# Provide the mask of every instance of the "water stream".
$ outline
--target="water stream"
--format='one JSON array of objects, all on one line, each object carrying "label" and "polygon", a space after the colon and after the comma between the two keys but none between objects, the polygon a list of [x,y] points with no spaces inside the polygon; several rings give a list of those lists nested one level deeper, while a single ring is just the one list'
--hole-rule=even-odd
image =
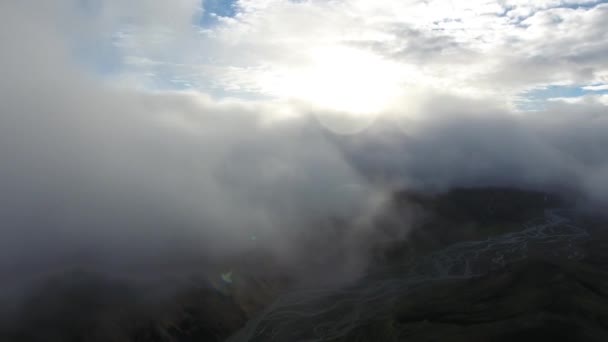
[{"label": "water stream", "polygon": [[580,244],[589,238],[589,232],[570,221],[565,210],[552,209],[545,212],[544,217],[525,223],[521,231],[501,235],[484,240],[458,243],[406,265],[375,270],[361,279],[356,284],[337,289],[320,288],[312,289],[304,289],[283,294],[265,310],[229,339],[228,342],[313,341],[326,341],[345,336],[356,327],[371,320],[377,320],[389,315],[389,311],[395,299],[413,289],[426,286],[431,282],[453,279],[464,279],[479,276],[534,255],[539,255],[554,259],[581,259],[585,254]]}]

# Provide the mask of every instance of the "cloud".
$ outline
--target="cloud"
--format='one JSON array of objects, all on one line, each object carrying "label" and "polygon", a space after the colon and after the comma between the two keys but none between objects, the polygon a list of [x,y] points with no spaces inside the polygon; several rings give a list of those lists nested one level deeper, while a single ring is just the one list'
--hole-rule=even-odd
[{"label": "cloud", "polygon": [[599,85],[588,86],[582,87],[582,88],[586,90],[593,91],[601,91],[608,90],[608,84],[601,84]]},{"label": "cloud", "polygon": [[[0,172],[0,211],[3,238],[0,243],[0,273],[18,282],[33,275],[81,266],[121,273],[136,266],[173,265],[178,269],[184,260],[196,260],[202,264],[256,250],[276,255],[286,265],[307,254],[295,241],[301,233],[314,227],[319,230],[332,219],[354,220],[367,209],[376,192],[349,164],[316,121],[307,115],[284,116],[286,105],[267,101],[216,100],[197,92],[145,92],[112,85],[90,73],[70,53],[70,37],[53,28],[56,18],[43,18],[32,26],[27,6],[4,3],[1,27],[4,52],[0,60],[0,154],[4,166]],[[288,105],[295,114],[301,111],[296,105]],[[249,238],[257,235],[255,243]]]},{"label": "cloud", "polygon": [[[433,1],[237,1],[234,16],[209,27],[196,26],[203,9],[198,1],[85,2],[92,7],[80,8],[70,1],[56,0],[35,5],[33,1],[7,1],[0,3],[0,157],[0,210],[3,238],[0,242],[0,274],[32,274],[79,265],[119,271],[135,265],[175,265],[190,259],[212,260],[260,248],[287,263],[296,263],[312,254],[299,238],[308,232],[329,250],[345,248],[356,257],[362,254],[360,240],[327,241],[325,228],[333,218],[354,230],[377,210],[384,192],[407,188],[442,190],[458,186],[504,185],[576,192],[598,206],[607,204],[607,179],[605,94],[587,95],[571,103],[550,100],[542,111],[520,112],[514,104],[524,91],[557,85],[584,86],[606,84],[608,73],[604,52],[608,46],[602,23],[608,9],[606,4],[549,1],[539,3],[478,1],[462,4]],[[111,63],[114,68],[96,68]],[[314,250],[321,258],[325,250]]]},{"label": "cloud", "polygon": [[[608,68],[603,57],[607,46],[602,21],[608,6],[600,1],[543,1],[532,4],[526,1],[472,1],[465,3],[446,1],[376,1],[372,4],[356,0],[332,1],[243,0],[232,3],[234,13],[210,27],[197,26],[205,10],[205,2],[189,1],[142,1],[132,2],[103,1],[97,6],[96,15],[72,15],[91,28],[91,35],[77,38],[76,47],[95,46],[96,55],[113,56],[115,65],[110,76],[123,82],[127,80],[147,89],[176,89],[191,88],[219,96],[292,98],[297,96],[274,90],[282,82],[297,81],[299,71],[317,67],[318,51],[355,48],[358,54],[371,54],[373,59],[383,59],[391,64],[391,73],[403,80],[392,87],[397,91],[408,92],[413,87],[431,87],[440,92],[453,91],[465,96],[500,98],[514,106],[523,92],[553,85],[586,85],[606,82]],[[355,76],[371,67],[348,67]],[[68,1],[57,0],[49,5],[61,3],[66,9]],[[208,7],[214,9],[214,2],[209,2]]]},{"label": "cloud", "polygon": [[443,94],[432,93],[415,109],[415,114],[404,108],[404,116],[390,116],[379,119],[371,128],[355,137],[342,137],[338,140],[347,157],[358,170],[372,181],[399,189],[417,189],[421,191],[441,192],[456,187],[480,187],[489,186],[512,187],[560,193],[587,209],[598,212],[608,203],[604,173],[608,164],[608,159],[602,150],[608,141],[603,133],[608,127],[605,104],[593,97],[580,97],[581,101],[563,102],[549,102],[544,109],[524,114],[513,112],[492,102],[475,100]]}]

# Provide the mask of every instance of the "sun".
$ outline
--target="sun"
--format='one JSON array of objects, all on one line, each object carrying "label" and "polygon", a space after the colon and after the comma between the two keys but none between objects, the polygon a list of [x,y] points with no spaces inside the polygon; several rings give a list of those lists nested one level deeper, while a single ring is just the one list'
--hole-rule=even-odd
[{"label": "sun", "polygon": [[378,113],[386,109],[398,94],[400,81],[400,74],[398,65],[369,51],[347,46],[328,46],[308,50],[301,65],[291,65],[279,68],[261,78],[260,83],[266,92],[281,98],[301,101],[316,109],[324,110],[358,116]]}]

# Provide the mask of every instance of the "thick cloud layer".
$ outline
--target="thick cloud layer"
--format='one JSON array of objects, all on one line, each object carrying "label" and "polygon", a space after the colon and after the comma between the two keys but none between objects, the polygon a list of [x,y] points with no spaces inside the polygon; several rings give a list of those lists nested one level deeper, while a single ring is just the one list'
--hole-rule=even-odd
[{"label": "thick cloud layer", "polygon": [[[2,235],[0,246],[0,275],[12,278],[71,267],[128,268],[132,265],[165,263],[170,264],[184,260],[233,256],[251,249],[263,249],[289,260],[294,246],[293,238],[305,229],[333,218],[351,218],[365,208],[372,191],[325,137],[325,133],[315,121],[305,117],[280,117],[281,108],[278,104],[250,103],[228,100],[219,102],[197,93],[144,93],[108,86],[90,76],[71,59],[63,36],[54,31],[53,19],[40,18],[35,28],[29,19],[28,6],[3,4],[2,31],[5,35],[0,100],[0,150],[3,166],[0,172]],[[19,32],[19,38],[9,37],[8,32]]]},{"label": "thick cloud layer", "polygon": [[543,111],[520,114],[513,113],[480,101],[460,99],[448,96],[435,96],[405,118],[395,116],[378,120],[375,126],[355,137],[338,139],[349,157],[362,173],[382,183],[388,183],[398,187],[438,191],[460,186],[512,186],[549,191],[563,192],[600,208],[608,202],[605,177],[608,158],[602,151],[608,146],[606,106],[593,102],[582,104],[553,104]]},{"label": "thick cloud layer", "polygon": [[[333,218],[356,226],[374,214],[384,193],[405,187],[439,190],[457,186],[505,185],[577,192],[598,207],[608,203],[608,125],[602,96],[579,97],[569,103],[556,99],[541,110],[525,113],[513,111],[511,101],[519,92],[553,82],[592,84],[605,82],[605,61],[598,57],[606,49],[605,34],[596,27],[608,7],[571,9],[530,8],[525,20],[515,14],[501,16],[493,44],[482,44],[488,36],[476,39],[426,30],[415,15],[397,25],[398,14],[406,9],[386,1],[373,8],[360,1],[332,2],[238,1],[239,17],[225,18],[216,29],[196,29],[190,24],[204,11],[194,1],[170,2],[93,2],[81,9],[69,1],[6,1],[0,3],[0,160],[0,230],[0,277],[13,279],[78,266],[119,270],[135,265],[179,264],[185,260],[231,257],[255,248],[265,250],[288,263],[308,254],[297,245],[302,232],[314,231]],[[575,38],[566,35],[548,42],[541,33],[561,24],[566,34],[575,23],[585,22],[583,37],[590,44],[563,51]],[[149,79],[165,78],[180,83],[175,89],[145,87]],[[511,39],[501,30],[515,17],[523,23]],[[322,243],[328,249],[354,246],[338,241]],[[350,99],[366,113],[348,113]],[[558,23],[547,19],[548,11],[561,18]],[[377,65],[379,73],[360,71]],[[354,28],[345,34],[336,24]],[[312,19],[314,30],[301,29]],[[483,20],[477,23],[486,28],[494,25]],[[517,42],[511,51],[506,42]]]}]

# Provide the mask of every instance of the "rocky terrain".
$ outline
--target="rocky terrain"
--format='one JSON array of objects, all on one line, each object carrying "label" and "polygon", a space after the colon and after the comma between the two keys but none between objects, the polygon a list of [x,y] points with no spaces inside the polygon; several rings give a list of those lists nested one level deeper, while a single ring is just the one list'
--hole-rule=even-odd
[{"label": "rocky terrain", "polygon": [[244,341],[509,341],[513,340],[608,341],[608,235],[605,220],[579,216],[575,211],[559,209],[569,205],[557,197],[541,193],[511,189],[458,189],[444,194],[424,195],[409,193],[396,194],[388,219],[378,218],[377,228],[399,235],[400,223],[408,220],[399,214],[415,207],[421,221],[404,239],[381,243],[369,253],[373,261],[364,277],[340,287],[314,284],[298,285],[282,271],[257,273],[246,264],[225,278],[214,276],[193,277],[187,286],[162,294],[143,291],[122,279],[81,271],[72,271],[53,276],[38,285],[0,326],[0,340],[20,342],[130,341],[135,342]]},{"label": "rocky terrain", "polygon": [[[338,289],[309,289],[284,295],[230,341],[490,341],[536,341],[541,340],[564,341],[605,341],[608,336],[608,305],[606,288],[608,277],[606,220],[579,216],[574,210],[551,209],[565,204],[548,195],[510,190],[492,189],[488,191],[461,190],[432,199],[429,206],[437,215],[425,223],[420,232],[391,250],[383,263],[355,284]],[[456,233],[460,227],[473,227],[460,236]],[[446,239],[441,233],[448,229],[456,230]],[[454,198],[465,198],[464,202],[456,202]],[[429,199],[414,199],[420,203]],[[496,216],[491,213],[487,208],[492,208]]]}]

